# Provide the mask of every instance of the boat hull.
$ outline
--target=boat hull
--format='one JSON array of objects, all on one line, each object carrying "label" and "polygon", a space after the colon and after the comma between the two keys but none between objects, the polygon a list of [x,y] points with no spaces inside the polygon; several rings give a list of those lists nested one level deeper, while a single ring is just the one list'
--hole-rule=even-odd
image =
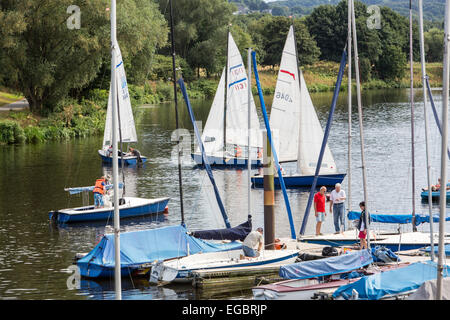
[{"label": "boat hull", "polygon": [[[246,158],[227,157],[211,155],[207,155],[207,160],[210,166],[219,167],[248,167],[248,159]],[[191,156],[195,163],[202,166],[204,165],[201,153],[192,153]],[[252,159],[251,162],[252,167],[259,167],[263,165],[261,159]]]},{"label": "boat hull", "polygon": [[[282,176],[286,187],[287,188],[310,187],[313,183],[314,179],[314,175],[303,176],[301,175],[294,175],[290,176]],[[318,175],[317,186],[333,186],[337,183],[341,183],[347,174],[328,174],[326,175]],[[251,176],[252,185],[255,187],[263,187],[263,176]],[[279,180],[278,176],[274,176],[274,183],[276,188],[281,188],[280,180]]]},{"label": "boat hull", "polygon": [[[136,156],[125,156],[122,161],[122,157],[118,157],[118,162],[121,166],[123,161],[124,166],[125,165],[130,165],[128,166],[136,165],[138,164],[138,160]],[[99,155],[101,158],[103,163],[108,164],[112,164],[112,156],[106,156],[103,152],[102,150],[98,150]],[[144,163],[147,161],[147,157],[143,156],[141,156],[142,163]]]},{"label": "boat hull", "polygon": [[[113,219],[114,215],[114,207],[106,208],[98,208],[96,209],[92,206],[87,206],[75,208],[65,209],[49,212],[49,218],[55,220],[60,223],[84,222]],[[129,218],[164,212],[165,209],[170,198],[146,199],[139,198],[125,197],[125,204],[119,206],[119,210],[120,218]]]},{"label": "boat hull", "polygon": [[[440,191],[432,191],[432,200],[434,201],[438,201],[440,198]],[[422,201],[427,202],[428,200],[429,195],[428,191],[422,191],[421,193],[421,197]],[[448,190],[446,193],[446,201],[450,201],[450,193]]]},{"label": "boat hull", "polygon": [[[213,270],[217,269],[226,270],[237,270],[240,268],[245,267],[274,265],[282,265],[295,262],[298,255],[298,250],[272,250],[277,253],[271,255],[267,255],[255,258],[246,259],[240,260],[239,258],[242,253],[242,250],[227,251],[227,252],[199,254],[180,259],[180,260],[187,259],[194,261],[193,259],[200,260],[194,263],[194,267],[185,267],[183,261],[170,261],[164,265],[162,273],[170,274],[171,282],[181,283],[190,282],[193,280],[193,272],[201,270]],[[201,264],[204,260],[205,264]],[[222,257],[216,258],[219,256],[224,256]],[[164,275],[162,279],[164,282]]]}]

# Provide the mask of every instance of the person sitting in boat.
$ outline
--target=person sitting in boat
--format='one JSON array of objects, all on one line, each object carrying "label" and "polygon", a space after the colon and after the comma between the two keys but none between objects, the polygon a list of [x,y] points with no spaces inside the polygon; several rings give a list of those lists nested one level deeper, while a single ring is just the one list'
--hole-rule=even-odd
[{"label": "person sitting in boat", "polygon": [[106,154],[108,157],[112,157],[113,153],[113,146],[111,145],[107,148],[106,153]]},{"label": "person sitting in boat", "polygon": [[137,157],[137,161],[140,163],[142,162],[141,155],[141,153],[136,149],[132,147],[129,147],[129,152],[125,155],[131,156],[129,155],[135,156]]},{"label": "person sitting in boat", "polygon": [[102,176],[102,177],[96,180],[95,185],[93,190],[94,198],[94,208],[103,208],[104,205],[103,200],[103,196],[105,193],[106,180],[104,176]]},{"label": "person sitting in boat", "polygon": [[234,155],[237,159],[238,158],[242,156],[242,149],[239,147],[241,146],[235,145],[234,150]]},{"label": "person sitting in boat", "polygon": [[260,159],[263,157],[263,148],[258,147],[257,150],[257,158]]},{"label": "person sitting in boat", "polygon": [[[244,240],[242,247],[245,254],[240,256],[241,259],[247,259],[250,257],[258,257],[262,248],[264,242],[263,235],[263,229],[262,227],[258,227],[255,231],[250,232]],[[256,250],[254,249],[257,248]]]},{"label": "person sitting in boat", "polygon": [[[441,186],[441,180],[442,179],[438,178],[438,183],[435,185],[431,185],[431,190],[434,191],[439,191]],[[446,190],[450,190],[450,186],[447,184]],[[423,191],[427,191],[429,189],[427,188],[422,188]]]}]

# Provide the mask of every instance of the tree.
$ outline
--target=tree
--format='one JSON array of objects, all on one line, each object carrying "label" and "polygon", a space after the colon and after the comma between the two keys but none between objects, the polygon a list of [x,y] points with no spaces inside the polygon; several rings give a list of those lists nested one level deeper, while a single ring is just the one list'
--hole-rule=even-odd
[{"label": "tree", "polygon": [[[84,88],[95,79],[102,65],[109,66],[110,57],[110,39],[109,2],[104,0],[100,1],[64,0],[2,0],[0,11],[0,47],[3,52],[1,64],[7,68],[2,71],[7,75],[7,84],[22,92],[28,101],[32,112],[44,114],[52,111],[55,107],[71,90]],[[166,27],[162,27],[163,19],[158,25],[158,16],[153,13],[159,13],[152,2],[141,0],[123,0],[117,6],[118,36],[124,60],[127,65],[129,78],[138,79],[143,76],[138,74],[150,63],[154,47],[165,40]],[[80,10],[80,28],[70,29],[67,23],[73,13],[67,13],[67,8],[72,5],[77,5]],[[157,34],[156,38],[150,34]]]},{"label": "tree", "polygon": [[442,61],[443,53],[444,31],[436,28],[433,28],[426,32],[424,34],[425,49],[426,61],[429,62],[433,62]]},{"label": "tree", "polygon": [[320,51],[315,42],[310,35],[306,26],[300,19],[292,19],[285,17],[271,17],[269,16],[264,19],[260,19],[257,24],[252,26],[254,32],[251,32],[251,34],[260,48],[263,53],[259,58],[260,64],[274,66],[280,63],[282,53],[288,32],[291,24],[294,23],[294,27],[300,65],[310,64],[316,61],[320,55]]}]

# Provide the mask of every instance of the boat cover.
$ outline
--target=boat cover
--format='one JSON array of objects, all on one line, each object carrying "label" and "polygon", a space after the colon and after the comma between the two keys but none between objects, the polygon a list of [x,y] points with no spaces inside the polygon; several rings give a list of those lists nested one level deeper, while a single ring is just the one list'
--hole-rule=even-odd
[{"label": "boat cover", "polygon": [[245,238],[252,230],[251,214],[250,216],[249,214],[248,221],[237,226],[232,228],[222,229],[205,230],[197,231],[192,232],[192,236],[202,239],[211,240],[229,240],[233,241],[237,240],[244,241]]},{"label": "boat cover", "polygon": [[[408,266],[363,277],[359,280],[353,283],[341,287],[336,290],[333,295],[334,298],[342,296],[345,299],[351,299],[353,290],[358,293],[358,299],[363,300],[378,300],[387,295],[393,295],[405,293],[405,292],[419,288],[425,281],[436,279],[437,273],[437,264],[432,261],[415,262]],[[445,266],[443,272],[444,277],[448,277],[448,266]]]},{"label": "boat cover", "polygon": [[[445,253],[446,256],[450,256],[450,244],[446,244],[444,247]],[[431,252],[431,246],[427,247],[423,249],[420,250],[427,252]],[[438,252],[438,247],[439,249],[438,245],[434,245],[434,251],[436,255]]]},{"label": "boat cover", "polygon": [[[151,263],[157,260],[162,260],[184,256],[201,252],[215,252],[229,250],[236,250],[242,247],[241,243],[234,242],[222,244],[208,242],[203,240],[194,238],[188,234],[186,228],[181,225],[152,229],[120,233],[121,259],[121,268],[132,268],[147,263]],[[97,277],[104,269],[108,269],[114,268],[115,264],[114,249],[114,234],[106,234],[100,241],[93,250],[77,262],[81,275],[88,277]]]},{"label": "boat cover", "polygon": [[[412,223],[412,214],[370,214],[371,218],[372,218],[372,222],[388,223],[392,223],[405,224]],[[429,215],[419,215],[415,214],[416,220],[415,224],[418,225],[422,223],[429,222]],[[361,212],[354,211],[350,211],[347,216],[349,220],[356,220],[360,218]],[[433,222],[439,222],[439,215],[433,215]],[[450,221],[450,217],[446,217],[446,221]]]},{"label": "boat cover", "polygon": [[355,250],[342,255],[323,259],[300,262],[280,267],[279,274],[282,277],[286,279],[303,279],[323,276],[340,273],[349,272],[367,265],[373,262],[372,255],[366,250]]},{"label": "boat cover", "polygon": [[[408,297],[407,300],[436,300],[436,284],[437,280],[433,279],[435,280],[430,280],[423,283],[420,288]],[[442,300],[450,300],[450,278],[443,278],[442,285]]]}]

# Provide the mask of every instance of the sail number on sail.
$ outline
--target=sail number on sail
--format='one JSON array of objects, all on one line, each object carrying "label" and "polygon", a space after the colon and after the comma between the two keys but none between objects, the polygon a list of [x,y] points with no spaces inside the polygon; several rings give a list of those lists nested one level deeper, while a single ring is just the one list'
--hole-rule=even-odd
[{"label": "sail number on sail", "polygon": [[279,99],[287,101],[291,103],[292,103],[292,98],[287,94],[280,92],[276,92],[275,97],[277,99]]}]

